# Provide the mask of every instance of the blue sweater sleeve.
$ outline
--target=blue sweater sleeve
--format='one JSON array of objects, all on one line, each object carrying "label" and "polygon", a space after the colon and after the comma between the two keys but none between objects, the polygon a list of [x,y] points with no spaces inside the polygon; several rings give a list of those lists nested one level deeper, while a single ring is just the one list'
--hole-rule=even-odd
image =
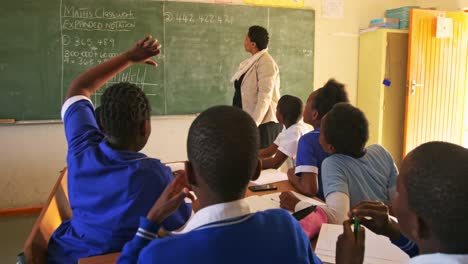
[{"label": "blue sweater sleeve", "polygon": [[399,240],[391,240],[392,243],[397,246],[411,257],[413,257],[419,255],[419,249],[417,245],[406,237],[402,235],[401,235]]},{"label": "blue sweater sleeve", "polygon": [[160,227],[160,225],[154,223],[148,220],[144,217],[140,217],[140,224],[136,234],[132,240],[126,243],[118,260],[117,263],[122,264],[132,264],[137,263],[140,252],[154,239],[158,238],[157,233]]}]

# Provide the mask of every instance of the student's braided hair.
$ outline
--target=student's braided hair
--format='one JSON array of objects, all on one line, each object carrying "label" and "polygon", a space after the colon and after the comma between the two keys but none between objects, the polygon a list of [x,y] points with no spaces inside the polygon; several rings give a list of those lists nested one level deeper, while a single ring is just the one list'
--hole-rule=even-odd
[{"label": "student's braided hair", "polygon": [[141,122],[150,119],[151,107],[145,93],[140,88],[133,84],[126,82],[122,82],[113,85],[106,89],[101,98],[101,117],[102,125],[105,129],[106,134],[116,139],[122,143],[132,142],[135,135]]},{"label": "student's braided hair", "polygon": [[349,101],[348,96],[345,90],[345,85],[336,81],[335,79],[329,79],[323,87],[318,90],[315,98],[313,107],[318,111],[318,118],[320,119],[332,109],[335,104],[340,103],[348,103]]}]

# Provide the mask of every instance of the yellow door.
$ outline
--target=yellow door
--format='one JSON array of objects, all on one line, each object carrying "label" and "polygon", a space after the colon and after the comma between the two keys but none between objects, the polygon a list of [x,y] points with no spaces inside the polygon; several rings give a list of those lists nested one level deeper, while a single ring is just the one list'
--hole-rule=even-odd
[{"label": "yellow door", "polygon": [[[430,141],[446,141],[461,145],[463,134],[465,102],[466,91],[468,87],[468,65],[468,14],[461,12],[449,12],[413,9],[411,13],[411,21],[409,35],[408,72],[407,76],[408,84],[406,104],[404,151],[405,155],[420,144]],[[436,38],[437,16],[443,13],[446,18],[451,18],[453,22],[453,36],[448,38]]]}]

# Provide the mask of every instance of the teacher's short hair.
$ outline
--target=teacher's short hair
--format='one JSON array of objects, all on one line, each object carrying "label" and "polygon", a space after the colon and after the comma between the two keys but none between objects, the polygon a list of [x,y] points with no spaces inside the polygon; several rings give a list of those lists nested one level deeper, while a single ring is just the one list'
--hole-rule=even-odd
[{"label": "teacher's short hair", "polygon": [[256,25],[249,27],[248,35],[251,41],[256,43],[257,49],[262,50],[268,47],[269,39],[269,35],[267,30],[263,27]]}]

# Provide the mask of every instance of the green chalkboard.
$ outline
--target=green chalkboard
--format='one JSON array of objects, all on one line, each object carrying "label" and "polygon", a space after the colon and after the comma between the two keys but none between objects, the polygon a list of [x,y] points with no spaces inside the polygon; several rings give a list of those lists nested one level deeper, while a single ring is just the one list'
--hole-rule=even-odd
[{"label": "green chalkboard", "polygon": [[151,33],[162,45],[162,53],[156,59],[160,65],[157,69],[144,65],[136,65],[119,74],[92,97],[97,106],[103,90],[113,83],[123,81],[134,82],[144,89],[151,102],[154,115],[166,115],[189,114],[202,111],[210,106],[221,104],[231,104],[234,89],[230,79],[241,61],[251,55],[244,51],[243,42],[249,26],[257,24],[266,27],[270,33],[269,51],[279,65],[281,80],[281,94],[293,94],[305,100],[313,87],[314,11],[308,10],[162,1],[127,1],[57,0],[40,1],[19,0],[4,3],[0,12],[1,35],[0,46],[0,119],[33,120],[59,119],[60,108],[68,86],[75,76],[90,67],[126,50],[137,40]]}]

